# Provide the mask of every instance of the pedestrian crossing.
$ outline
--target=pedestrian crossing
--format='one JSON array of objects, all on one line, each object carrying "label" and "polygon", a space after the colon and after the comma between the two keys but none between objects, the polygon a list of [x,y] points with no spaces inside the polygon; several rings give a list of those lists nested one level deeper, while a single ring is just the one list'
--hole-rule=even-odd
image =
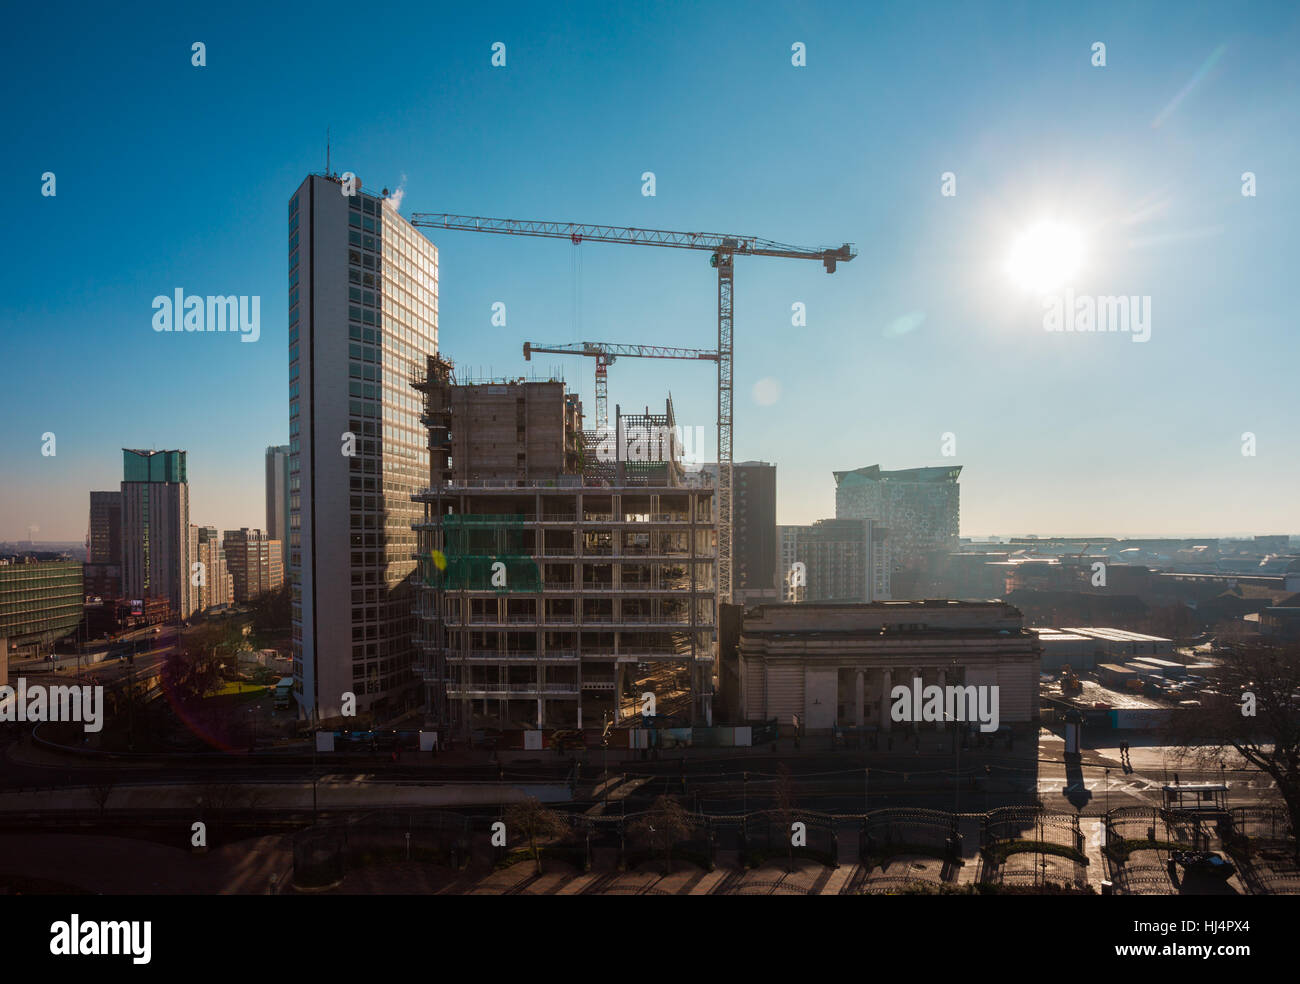
[{"label": "pedestrian crossing", "polygon": [[1081,781],[1067,784],[1061,776],[1053,777],[1040,776],[1037,781],[1037,791],[1041,793],[1046,792],[1055,792],[1069,794],[1085,791],[1094,792],[1116,791],[1135,792],[1161,789],[1160,784],[1138,777],[1113,777],[1106,779]]}]

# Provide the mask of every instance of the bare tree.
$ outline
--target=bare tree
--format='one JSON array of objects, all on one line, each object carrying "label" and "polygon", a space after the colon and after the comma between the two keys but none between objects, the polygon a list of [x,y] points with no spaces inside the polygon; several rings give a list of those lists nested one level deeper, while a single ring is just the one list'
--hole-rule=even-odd
[{"label": "bare tree", "polygon": [[[1231,647],[1214,677],[1214,694],[1202,695],[1202,706],[1180,709],[1173,717],[1169,728],[1171,743],[1184,747],[1180,756],[1203,768],[1225,767],[1233,751],[1273,779],[1289,813],[1293,842],[1300,831],[1300,644],[1241,643]],[[1296,853],[1300,858],[1300,841],[1296,841]]]},{"label": "bare tree", "polygon": [[673,846],[689,837],[693,826],[691,816],[679,802],[665,795],[660,795],[648,811],[629,824],[628,830],[634,837],[661,851],[665,861],[665,874],[670,873]]},{"label": "bare tree", "polygon": [[557,839],[567,834],[569,828],[565,818],[558,812],[546,807],[533,797],[529,797],[522,802],[511,805],[504,814],[508,830],[514,830],[528,841],[530,852],[535,861],[537,874],[542,874],[542,863],[538,842]]},{"label": "bare tree", "polygon": [[90,785],[91,794],[99,809],[99,814],[102,819],[106,809],[107,803],[117,783],[117,776],[110,772],[103,772]]}]

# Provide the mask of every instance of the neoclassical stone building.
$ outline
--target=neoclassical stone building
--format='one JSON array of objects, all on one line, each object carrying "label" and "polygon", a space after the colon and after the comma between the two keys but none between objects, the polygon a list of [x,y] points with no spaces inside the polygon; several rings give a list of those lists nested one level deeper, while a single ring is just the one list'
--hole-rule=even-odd
[{"label": "neoclassical stone building", "polygon": [[[1023,629],[1021,612],[1003,602],[925,601],[764,605],[745,613],[737,649],[741,714],[744,720],[779,720],[783,726],[798,722],[806,733],[828,732],[833,726],[898,728],[890,715],[892,688],[920,678],[924,685],[998,687],[1001,723],[1036,721],[1039,715],[1038,688],[1040,649],[1036,635]],[[941,724],[921,724],[922,728],[943,728]]]}]

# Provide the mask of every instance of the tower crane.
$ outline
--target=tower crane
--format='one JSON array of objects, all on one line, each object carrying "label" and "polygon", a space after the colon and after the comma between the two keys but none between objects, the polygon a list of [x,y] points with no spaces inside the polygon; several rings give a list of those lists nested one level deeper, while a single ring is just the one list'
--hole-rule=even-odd
[{"label": "tower crane", "polygon": [[571,240],[576,245],[586,241],[690,249],[707,251],[718,276],[718,362],[717,423],[718,479],[717,483],[718,535],[717,559],[719,604],[732,602],[732,395],[734,260],[736,256],[762,256],[822,261],[827,273],[834,273],[839,262],[848,262],[858,254],[850,243],[828,248],[804,248],[751,236],[661,230],[582,223],[508,219],[445,213],[413,213],[410,222],[416,227]]},{"label": "tower crane", "polygon": [[595,383],[597,429],[602,431],[608,428],[607,369],[619,356],[645,358],[705,360],[718,362],[718,351],[645,345],[594,342],[567,343],[547,345],[524,342],[523,353],[526,361],[530,361],[532,353],[563,354],[573,354],[592,357],[596,360]]}]

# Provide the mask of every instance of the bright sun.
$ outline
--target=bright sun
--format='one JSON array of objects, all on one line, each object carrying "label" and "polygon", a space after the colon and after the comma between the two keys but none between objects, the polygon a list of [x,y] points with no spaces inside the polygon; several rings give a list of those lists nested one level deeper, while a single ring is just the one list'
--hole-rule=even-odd
[{"label": "bright sun", "polygon": [[1024,289],[1045,293],[1063,286],[1078,270],[1083,250],[1082,238],[1075,228],[1055,222],[1042,222],[1033,226],[1020,235],[1013,245],[1006,268],[1012,279]]}]

